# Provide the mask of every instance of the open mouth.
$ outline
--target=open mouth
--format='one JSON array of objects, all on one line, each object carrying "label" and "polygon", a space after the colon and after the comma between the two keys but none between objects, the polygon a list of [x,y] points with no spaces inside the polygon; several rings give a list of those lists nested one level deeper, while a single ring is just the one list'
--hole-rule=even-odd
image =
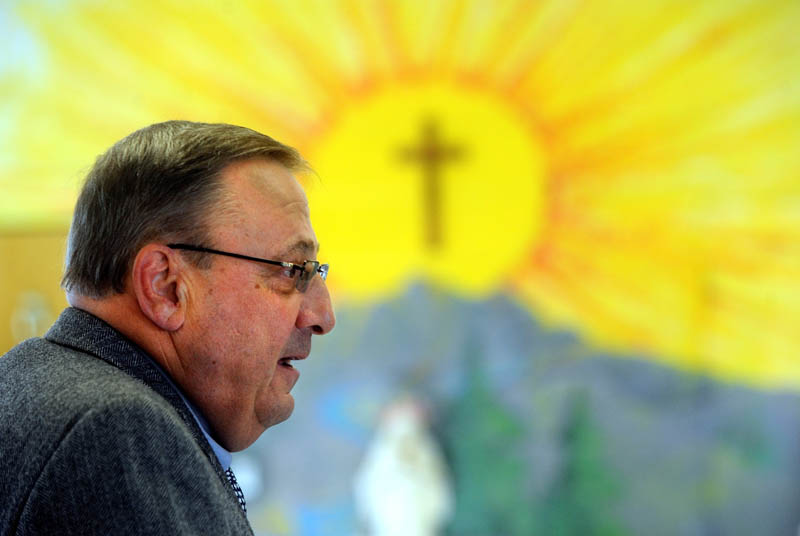
[{"label": "open mouth", "polygon": [[294,368],[291,362],[294,359],[290,357],[285,357],[287,358],[281,358],[278,363],[282,366],[285,367],[293,369]]}]

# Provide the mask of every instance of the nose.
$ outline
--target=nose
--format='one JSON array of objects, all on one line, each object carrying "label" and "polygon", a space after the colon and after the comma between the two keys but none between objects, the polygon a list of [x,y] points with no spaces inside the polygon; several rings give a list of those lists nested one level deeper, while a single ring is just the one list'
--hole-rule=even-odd
[{"label": "nose", "polygon": [[335,317],[329,292],[325,283],[320,277],[314,277],[309,287],[303,295],[303,303],[299,312],[297,320],[297,328],[303,328],[310,327],[314,334],[321,335],[328,333],[335,327]]}]

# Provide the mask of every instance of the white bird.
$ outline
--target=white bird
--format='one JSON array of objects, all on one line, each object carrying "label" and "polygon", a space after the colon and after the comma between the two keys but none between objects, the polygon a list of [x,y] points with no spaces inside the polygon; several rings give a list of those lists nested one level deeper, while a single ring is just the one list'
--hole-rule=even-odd
[{"label": "white bird", "polygon": [[443,456],[437,444],[427,430],[425,414],[420,404],[410,397],[403,397],[390,405],[384,412],[375,435],[355,476],[354,485],[356,512],[369,536],[437,536],[453,512],[453,497]]}]

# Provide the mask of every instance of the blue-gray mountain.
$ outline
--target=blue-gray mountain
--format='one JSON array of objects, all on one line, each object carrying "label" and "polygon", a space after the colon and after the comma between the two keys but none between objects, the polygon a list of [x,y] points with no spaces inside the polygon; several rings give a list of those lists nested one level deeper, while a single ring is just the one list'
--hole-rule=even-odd
[{"label": "blue-gray mountain", "polygon": [[543,326],[511,298],[499,295],[484,301],[468,301],[424,285],[415,285],[402,295],[376,305],[339,309],[336,331],[316,341],[310,360],[299,364],[303,376],[295,389],[296,409],[292,419],[263,435],[243,456],[261,471],[266,487],[248,501],[257,530],[260,510],[283,511],[296,535],[356,534],[357,527],[352,500],[352,478],[375,428],[381,409],[399,395],[408,392],[429,405],[432,432],[441,443],[451,469],[457,502],[449,534],[485,536],[552,534],[743,535],[796,534],[800,516],[800,400],[796,394],[757,390],[667,368],[637,355],[611,355],[591,348],[570,333]]}]

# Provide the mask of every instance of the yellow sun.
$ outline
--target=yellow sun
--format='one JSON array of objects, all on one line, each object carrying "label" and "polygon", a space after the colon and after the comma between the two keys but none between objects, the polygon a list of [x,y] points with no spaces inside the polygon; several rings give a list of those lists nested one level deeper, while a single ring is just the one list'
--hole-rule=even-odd
[{"label": "yellow sun", "polygon": [[541,218],[543,164],[538,142],[512,109],[492,95],[442,83],[396,84],[347,104],[309,155],[321,178],[321,185],[311,189],[311,200],[321,242],[335,267],[330,282],[338,292],[369,299],[399,288],[414,278],[428,277],[442,287],[485,294],[514,273],[534,241]]},{"label": "yellow sun", "polygon": [[313,220],[323,243],[322,256],[332,264],[331,286],[340,301],[384,298],[420,276],[459,293],[482,294],[504,287],[545,322],[577,331],[591,345],[652,357],[666,363],[762,385],[800,386],[800,342],[792,322],[800,313],[800,46],[797,29],[800,3],[792,0],[683,2],[439,1],[318,0],[218,3],[168,0],[102,4],[79,1],[42,5],[18,4],[15,24],[39,46],[33,72],[5,68],[0,96],[14,104],[12,119],[0,123],[0,137],[12,157],[0,160],[0,227],[65,224],[80,175],[100,151],[134,128],[163,119],[188,118],[245,124],[298,146],[316,168],[320,179],[309,181]]}]

